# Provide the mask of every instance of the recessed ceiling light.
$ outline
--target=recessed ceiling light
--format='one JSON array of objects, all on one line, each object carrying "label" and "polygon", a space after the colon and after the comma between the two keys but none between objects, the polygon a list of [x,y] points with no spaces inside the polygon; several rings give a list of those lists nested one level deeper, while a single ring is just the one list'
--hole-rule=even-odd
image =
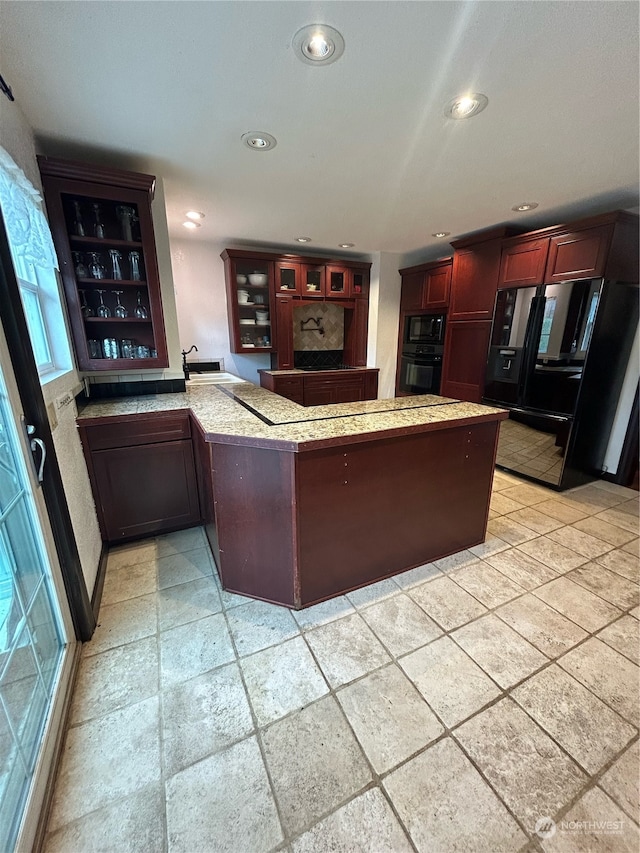
[{"label": "recessed ceiling light", "polygon": [[483,94],[479,93],[470,93],[463,96],[459,96],[451,100],[447,105],[445,109],[445,116],[452,119],[465,119],[476,115],[486,108],[489,99]]},{"label": "recessed ceiling light", "polygon": [[199,220],[205,218],[205,214],[194,210],[190,210],[185,213],[188,219],[195,220]]},{"label": "recessed ceiling light", "polygon": [[451,232],[446,232],[442,231],[440,232],[436,232],[432,234],[432,236],[438,238],[442,238],[450,235]]},{"label": "recessed ceiling light", "polygon": [[313,65],[327,65],[336,61],[343,54],[345,44],[342,35],[332,27],[322,24],[313,24],[301,28],[295,35],[292,43],[298,58],[305,63]]},{"label": "recessed ceiling light", "polygon": [[183,226],[188,229],[192,230],[201,227],[201,223],[196,222],[189,220],[184,222],[183,221]]},{"label": "recessed ceiling light", "polygon": [[277,144],[276,139],[271,135],[267,133],[258,131],[248,132],[242,135],[241,139],[246,146],[254,150],[264,151],[274,148]]},{"label": "recessed ceiling light", "polygon": [[342,248],[347,249],[345,248],[350,248],[354,247],[355,244],[351,242],[345,242],[347,243],[343,243],[339,244],[339,247]]},{"label": "recessed ceiling light", "polygon": [[311,242],[311,238],[309,237],[302,236],[295,238],[296,242],[302,243],[306,243]]},{"label": "recessed ceiling light", "polygon": [[538,207],[538,203],[534,202],[526,202],[513,206],[511,210],[518,212],[525,212],[534,209]]}]

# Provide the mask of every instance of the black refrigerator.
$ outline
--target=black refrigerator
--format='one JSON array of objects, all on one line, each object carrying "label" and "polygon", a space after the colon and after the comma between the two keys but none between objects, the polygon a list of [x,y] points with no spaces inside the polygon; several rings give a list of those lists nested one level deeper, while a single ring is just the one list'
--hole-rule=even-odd
[{"label": "black refrigerator", "polygon": [[484,401],[510,408],[510,418],[501,425],[496,465],[560,490],[573,487],[601,475],[609,438],[638,323],[638,285],[591,279],[501,290],[497,294],[487,367]]}]

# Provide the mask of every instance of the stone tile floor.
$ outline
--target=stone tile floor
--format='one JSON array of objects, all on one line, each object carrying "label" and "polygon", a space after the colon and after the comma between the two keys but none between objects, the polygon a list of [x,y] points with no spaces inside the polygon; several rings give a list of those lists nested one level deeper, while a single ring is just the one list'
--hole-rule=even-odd
[{"label": "stone tile floor", "polygon": [[602,481],[560,494],[497,471],[486,543],[298,613],[227,593],[220,588],[202,529],[192,529],[111,550],[98,629],[83,653],[45,844],[46,853],[239,851],[422,853],[526,851],[637,851],[639,751],[638,493]]}]

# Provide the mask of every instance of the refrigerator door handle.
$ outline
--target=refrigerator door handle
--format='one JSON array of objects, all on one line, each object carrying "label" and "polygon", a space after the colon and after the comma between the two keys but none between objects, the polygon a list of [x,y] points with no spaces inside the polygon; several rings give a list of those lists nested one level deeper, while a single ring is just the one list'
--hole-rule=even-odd
[{"label": "refrigerator door handle", "polygon": [[542,329],[546,300],[543,295],[537,295],[532,299],[530,311],[524,338],[519,397],[518,404],[526,408],[527,404],[529,380],[534,371],[538,353],[537,347]]}]

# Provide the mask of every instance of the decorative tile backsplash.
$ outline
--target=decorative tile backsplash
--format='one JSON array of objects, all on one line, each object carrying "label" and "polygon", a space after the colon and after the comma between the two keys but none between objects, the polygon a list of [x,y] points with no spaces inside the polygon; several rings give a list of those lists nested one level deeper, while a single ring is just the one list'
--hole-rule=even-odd
[{"label": "decorative tile backsplash", "polygon": [[[341,306],[331,303],[318,302],[317,304],[307,304],[293,309],[293,336],[294,350],[305,351],[344,350],[344,310]],[[303,322],[305,331],[300,328]],[[315,329],[323,329],[324,335],[320,331]]]}]

